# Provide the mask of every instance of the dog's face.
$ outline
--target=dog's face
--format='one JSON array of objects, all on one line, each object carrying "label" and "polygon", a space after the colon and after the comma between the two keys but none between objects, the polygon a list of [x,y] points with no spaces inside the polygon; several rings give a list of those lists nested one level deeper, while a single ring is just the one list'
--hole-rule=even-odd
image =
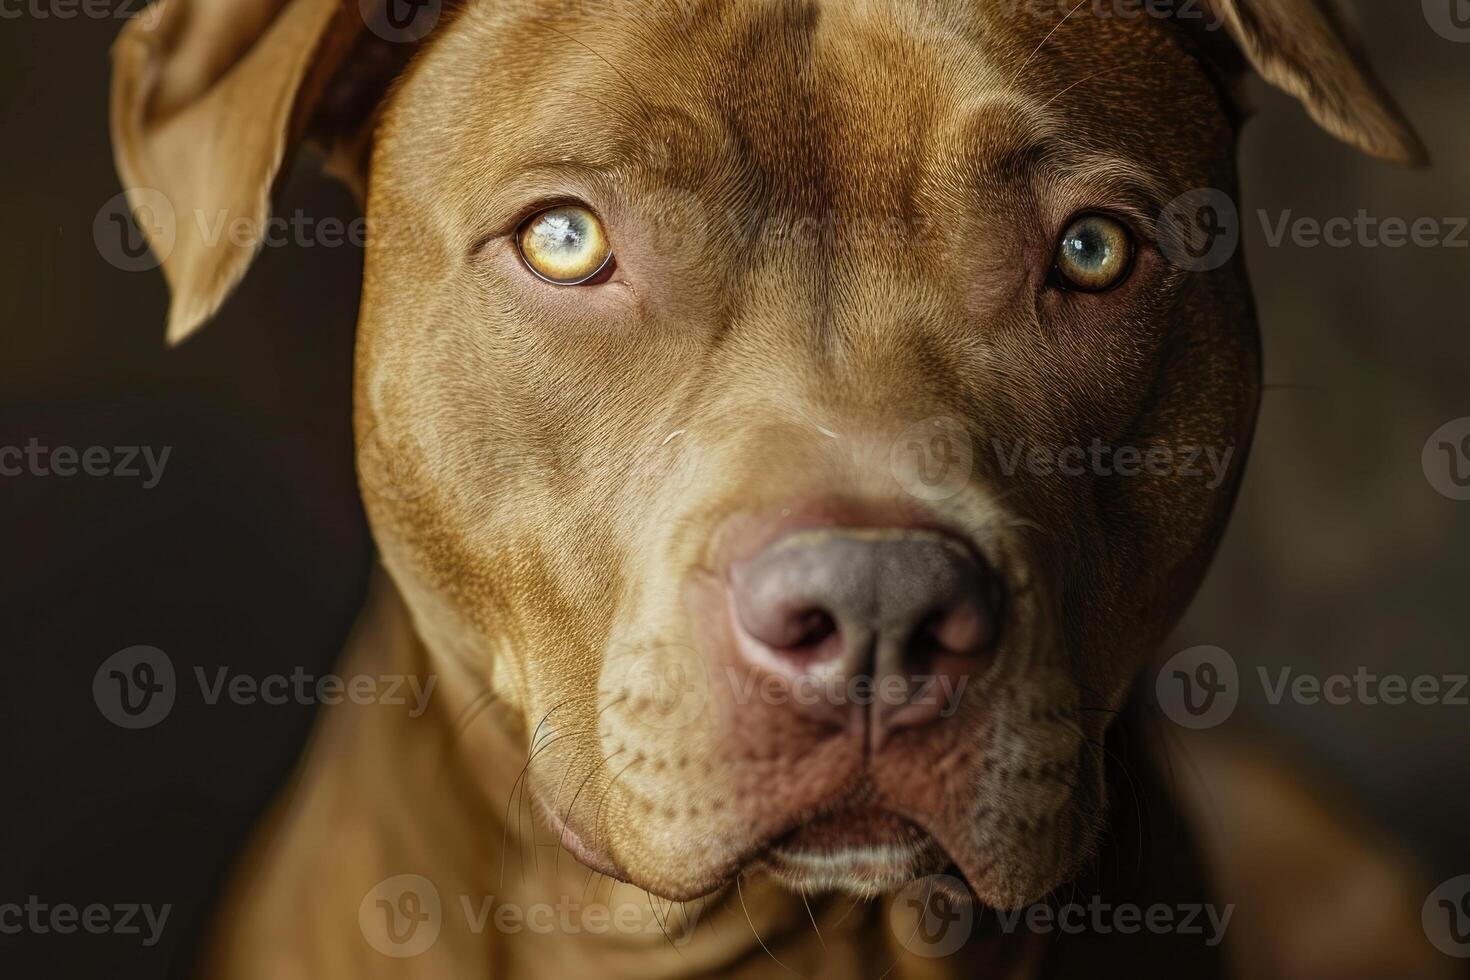
[{"label": "dog's face", "polygon": [[357,413],[365,498],[377,538],[439,668],[465,692],[493,691],[517,718],[533,758],[526,774],[543,813],[585,863],[676,899],[705,895],[747,868],[766,868],[798,887],[880,892],[953,865],[984,902],[1013,907],[1064,881],[1088,855],[1105,813],[1102,740],[1144,658],[1182,612],[1221,533],[1249,442],[1260,384],[1256,329],[1240,260],[1205,273],[1169,262],[1158,219],[1182,193],[1233,186],[1234,124],[1200,33],[1239,14],[1193,26],[1150,16],[1104,17],[1033,4],[723,1],[690,5],[613,5],[580,15],[523,4],[472,3],[437,29],[384,101],[365,178],[370,231],[357,368]]},{"label": "dog's face", "polygon": [[[1191,277],[1167,263],[1153,239],[1158,211],[1189,188],[1231,186],[1231,128],[1209,79],[1182,44],[1149,21],[1082,22],[1027,60],[1048,26],[1027,13],[938,14],[917,4],[727,2],[695,18],[559,21],[472,5],[420,60],[386,111],[374,157],[368,216],[375,227],[414,229],[414,246],[371,249],[361,321],[358,398],[361,435],[412,492],[375,492],[376,473],[364,480],[376,534],[438,648],[515,704],[542,751],[528,773],[544,809],[586,860],[675,898],[699,896],[755,860],[804,887],[891,888],[955,862],[984,899],[1008,905],[1039,896],[1084,857],[1102,812],[1102,738],[1134,674],[1193,586],[1231,499],[1238,467],[1223,481],[1035,467],[1031,453],[1091,445],[1245,450],[1257,395],[1256,333],[1238,271]],[[900,702],[939,708],[904,724]],[[840,581],[859,576],[872,608]]]}]

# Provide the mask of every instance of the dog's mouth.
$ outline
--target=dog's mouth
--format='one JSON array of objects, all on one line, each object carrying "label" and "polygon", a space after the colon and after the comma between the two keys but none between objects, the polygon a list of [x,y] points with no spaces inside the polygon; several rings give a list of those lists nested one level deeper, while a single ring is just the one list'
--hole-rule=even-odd
[{"label": "dog's mouth", "polygon": [[[769,873],[793,889],[804,892],[839,891],[869,897],[898,890],[913,881],[942,872],[961,874],[941,844],[922,826],[872,802],[846,801],[805,819],[761,845],[751,845],[746,858],[727,870],[732,877],[752,871]],[[565,821],[550,807],[539,808],[562,846],[587,867],[620,881],[630,880],[620,867],[597,847],[589,847],[575,824]]]},{"label": "dog's mouth", "polygon": [[890,811],[870,804],[858,804],[816,817],[780,836],[753,862],[791,886],[804,891],[833,890],[872,895],[893,891],[919,878],[942,871],[952,863],[942,847],[924,828]]}]

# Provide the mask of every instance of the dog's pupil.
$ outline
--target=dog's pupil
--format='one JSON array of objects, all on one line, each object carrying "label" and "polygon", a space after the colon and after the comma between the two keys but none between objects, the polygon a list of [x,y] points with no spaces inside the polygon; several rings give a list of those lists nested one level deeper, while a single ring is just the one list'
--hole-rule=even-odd
[{"label": "dog's pupil", "polygon": [[1082,266],[1095,269],[1104,266],[1110,258],[1111,249],[1100,228],[1093,223],[1088,223],[1075,230],[1068,240],[1067,245],[1073,260]]},{"label": "dog's pupil", "polygon": [[545,218],[542,233],[550,247],[565,251],[577,251],[583,246],[585,237],[580,229],[565,215],[552,215]]}]

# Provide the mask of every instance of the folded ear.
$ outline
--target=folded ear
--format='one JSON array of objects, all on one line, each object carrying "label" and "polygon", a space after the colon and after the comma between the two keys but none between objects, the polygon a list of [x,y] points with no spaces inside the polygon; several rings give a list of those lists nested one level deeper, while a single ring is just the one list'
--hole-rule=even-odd
[{"label": "folded ear", "polygon": [[266,232],[273,190],[296,147],[305,137],[350,138],[350,134],[323,130],[346,125],[342,119],[329,119],[334,105],[357,104],[335,92],[350,54],[355,63],[367,35],[361,5],[353,0],[160,0],[148,16],[131,19],[114,47],[111,107],[115,161],[133,207],[162,198],[172,207],[171,248],[156,227],[142,229],[160,255],[172,295],[167,334],[170,344],[183,340],[213,314],[244,275]]},{"label": "folded ear", "polygon": [[1421,165],[1427,162],[1426,149],[1391,96],[1387,93],[1368,66],[1361,44],[1334,0],[1204,0],[1252,66],[1264,79],[1302,101],[1311,117],[1332,135],[1374,156],[1399,163]]}]

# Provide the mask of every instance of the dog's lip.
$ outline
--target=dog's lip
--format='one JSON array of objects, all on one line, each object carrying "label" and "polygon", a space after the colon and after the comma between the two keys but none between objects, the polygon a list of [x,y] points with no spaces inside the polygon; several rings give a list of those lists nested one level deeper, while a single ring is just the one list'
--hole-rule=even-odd
[{"label": "dog's lip", "polygon": [[[973,890],[976,882],[944,843],[944,838],[915,817],[887,804],[860,802],[850,798],[795,815],[772,833],[749,839],[732,857],[674,894],[664,894],[664,889],[639,883],[607,855],[587,844],[577,829],[546,805],[537,805],[561,845],[587,868],[620,882],[642,887],[661,898],[686,902],[718,893],[748,871],[762,869],[802,876],[815,870],[829,872],[839,863],[845,863],[855,874],[876,877],[902,876],[913,879],[941,873],[964,883]],[[870,829],[886,826],[890,832],[875,839],[841,839],[841,824],[854,820]],[[837,829],[837,835],[826,836],[829,829]]]},{"label": "dog's lip", "polygon": [[828,855],[862,849],[891,849],[908,851],[933,839],[916,824],[883,807],[866,804],[859,804],[841,808],[806,820],[773,840],[766,850],[781,854],[817,854]]},{"label": "dog's lip", "polygon": [[628,878],[610,857],[599,850],[588,845],[574,825],[557,814],[554,808],[543,804],[539,804],[542,814],[555,835],[560,846],[564,847],[578,861],[588,868],[620,882],[627,882]]},{"label": "dog's lip", "polygon": [[746,862],[746,867],[763,869],[791,882],[796,887],[832,887],[835,881],[848,881],[882,892],[955,866],[937,839],[917,823],[884,806],[862,803],[833,809],[824,815],[803,820],[800,824],[773,838]]}]

